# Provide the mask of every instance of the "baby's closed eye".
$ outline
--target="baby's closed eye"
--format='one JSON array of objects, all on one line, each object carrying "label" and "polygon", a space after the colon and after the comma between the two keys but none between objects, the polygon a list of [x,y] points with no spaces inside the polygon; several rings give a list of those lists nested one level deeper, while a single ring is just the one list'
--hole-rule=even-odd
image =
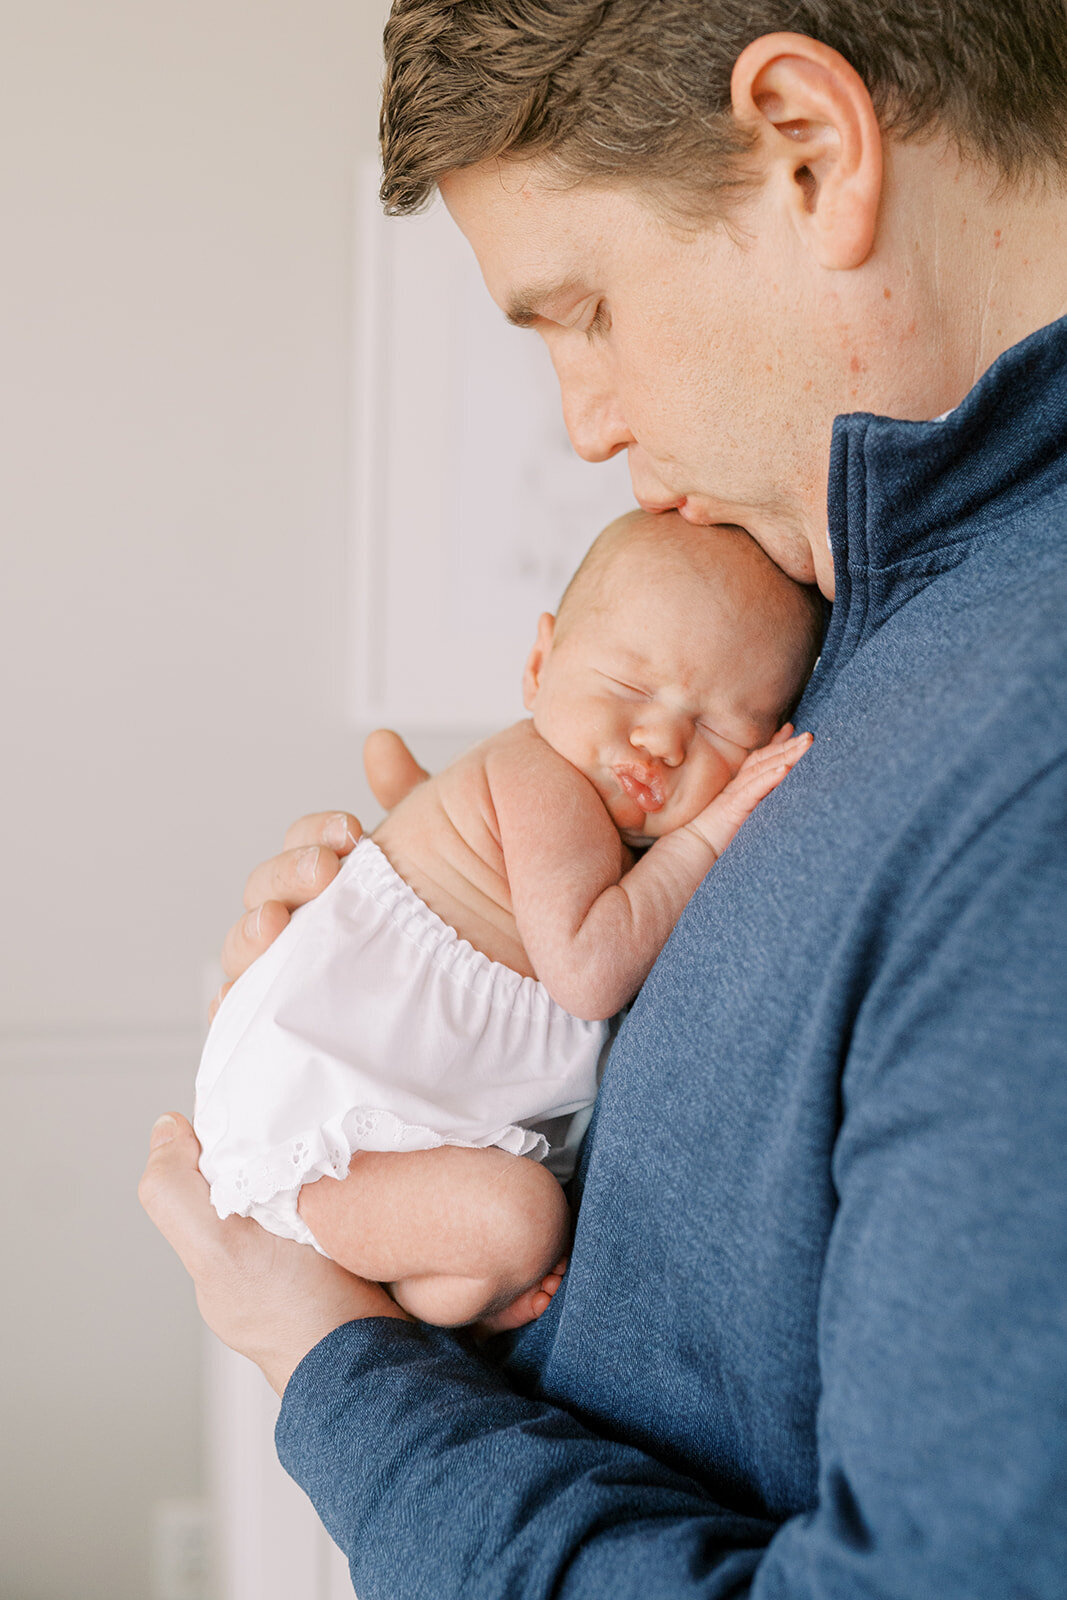
[{"label": "baby's closed eye", "polygon": [[638,699],[646,700],[651,697],[650,691],[637,684],[605,672],[599,672],[599,677],[610,686],[613,691]]}]

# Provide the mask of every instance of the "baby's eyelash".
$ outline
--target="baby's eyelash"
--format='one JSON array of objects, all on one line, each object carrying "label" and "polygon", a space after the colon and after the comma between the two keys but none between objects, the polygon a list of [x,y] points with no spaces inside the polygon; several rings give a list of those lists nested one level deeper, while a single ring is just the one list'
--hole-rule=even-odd
[{"label": "baby's eyelash", "polygon": [[649,692],[632,683],[625,681],[607,673],[601,673],[600,676],[616,691],[620,691],[644,699],[649,698]]},{"label": "baby's eyelash", "polygon": [[700,732],[718,744],[725,744],[744,755],[751,753],[748,746],[739,745],[736,741],[723,735],[706,723],[698,722],[697,727]]}]

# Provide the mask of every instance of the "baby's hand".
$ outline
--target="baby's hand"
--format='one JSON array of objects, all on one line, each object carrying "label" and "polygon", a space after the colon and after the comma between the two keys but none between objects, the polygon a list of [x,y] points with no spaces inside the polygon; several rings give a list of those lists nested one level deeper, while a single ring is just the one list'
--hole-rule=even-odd
[{"label": "baby's hand", "polygon": [[763,799],[776,788],[786,774],[811,746],[814,737],[809,733],[794,734],[792,724],[786,723],[767,745],[750,753],[735,776],[706,808],[687,826],[701,836],[718,857],[726,849],[743,823]]}]

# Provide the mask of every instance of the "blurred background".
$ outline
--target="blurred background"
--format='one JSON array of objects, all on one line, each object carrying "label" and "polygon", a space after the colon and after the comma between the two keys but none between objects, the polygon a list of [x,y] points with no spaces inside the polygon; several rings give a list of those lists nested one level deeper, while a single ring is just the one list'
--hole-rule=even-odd
[{"label": "blurred background", "polygon": [[[200,1327],[189,1282],[135,1203],[150,1123],[163,1108],[188,1110],[221,937],[238,913],[245,876],[304,811],[339,806],[375,820],[359,759],[367,726],[399,718],[428,766],[440,765],[478,729],[521,713],[511,669],[597,526],[628,501],[624,468],[592,489],[567,453],[539,344],[503,328],[468,362],[463,306],[485,299],[469,262],[417,253],[452,342],[431,352],[432,388],[461,433],[449,435],[424,398],[409,428],[403,420],[419,352],[390,334],[413,264],[380,230],[441,226],[377,220],[364,197],[375,150],[383,0],[0,0],[0,622],[4,859],[0,1031],[5,1316],[0,1324],[1,1592],[6,1600],[288,1600],[344,1592],[344,1581],[270,1459],[271,1400],[257,1372],[218,1353]],[[506,424],[527,448],[494,519],[475,526],[454,501],[477,490],[479,428],[500,411],[495,381],[529,413]],[[477,683],[461,655],[441,699],[440,577],[426,553],[443,551],[453,617],[492,611],[500,663]],[[421,461],[442,494],[416,521],[389,491]],[[439,697],[421,726],[413,710],[428,672]],[[422,583],[420,605],[396,604],[399,583]]]}]

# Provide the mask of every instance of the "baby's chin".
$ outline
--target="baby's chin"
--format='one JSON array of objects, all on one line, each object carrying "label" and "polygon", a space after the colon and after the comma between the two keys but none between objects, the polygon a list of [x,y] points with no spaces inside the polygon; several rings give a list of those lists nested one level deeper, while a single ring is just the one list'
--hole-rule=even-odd
[{"label": "baby's chin", "polygon": [[[601,787],[601,796],[623,841],[630,849],[642,851],[657,839],[677,830],[695,819],[715,795],[700,795],[695,799],[691,792],[683,792],[681,784],[676,791],[668,794],[665,802],[659,810],[647,812],[631,796]],[[684,785],[684,791],[689,791],[692,786]]]}]

